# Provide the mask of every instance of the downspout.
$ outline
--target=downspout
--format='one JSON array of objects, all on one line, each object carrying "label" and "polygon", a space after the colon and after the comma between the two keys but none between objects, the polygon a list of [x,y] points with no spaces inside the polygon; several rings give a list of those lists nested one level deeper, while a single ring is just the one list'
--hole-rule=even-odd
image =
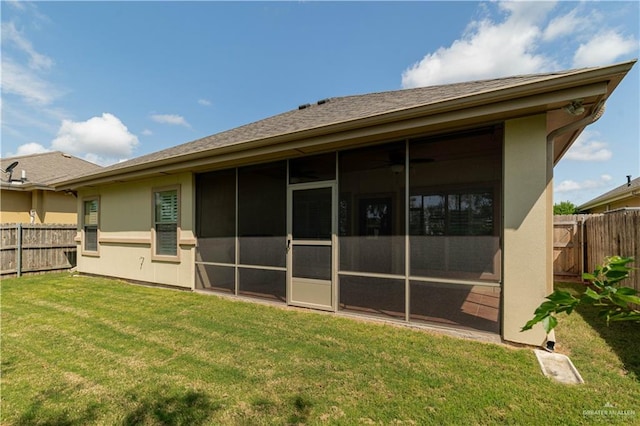
[{"label": "downspout", "polygon": [[[605,101],[601,100],[595,107],[592,113],[578,120],[554,130],[547,135],[547,145],[552,145],[555,138],[560,135],[566,132],[575,130],[581,127],[585,127],[597,121],[604,114],[605,108]],[[556,340],[554,330],[552,330],[547,334],[544,349],[550,352],[554,352]],[[584,259],[582,259],[582,268],[584,268]],[[582,226],[581,228],[581,233],[583,233]]]}]

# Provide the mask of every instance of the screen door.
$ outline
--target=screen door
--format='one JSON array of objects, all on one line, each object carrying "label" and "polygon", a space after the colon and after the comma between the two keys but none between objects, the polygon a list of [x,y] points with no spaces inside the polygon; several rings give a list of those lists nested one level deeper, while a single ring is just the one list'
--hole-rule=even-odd
[{"label": "screen door", "polygon": [[289,304],[303,306],[319,309],[333,310],[334,284],[333,286],[334,249],[333,240],[335,223],[333,211],[334,186],[329,186],[325,184],[304,185],[299,188],[290,188],[289,231],[287,246],[288,251],[289,289]]}]

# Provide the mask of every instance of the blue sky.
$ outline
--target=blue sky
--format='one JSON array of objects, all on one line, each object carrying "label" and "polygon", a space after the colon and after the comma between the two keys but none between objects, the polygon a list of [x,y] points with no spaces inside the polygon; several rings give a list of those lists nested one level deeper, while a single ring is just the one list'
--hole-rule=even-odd
[{"label": "blue sky", "polygon": [[[2,1],[2,158],[57,149],[105,165],[170,147],[296,108],[324,98],[488,78],[611,64],[639,57],[640,7],[638,2],[194,2],[26,2]],[[606,115],[587,129],[555,168],[555,201],[569,200],[578,205],[626,182],[626,175],[640,176],[639,68],[637,64],[607,103]]]}]

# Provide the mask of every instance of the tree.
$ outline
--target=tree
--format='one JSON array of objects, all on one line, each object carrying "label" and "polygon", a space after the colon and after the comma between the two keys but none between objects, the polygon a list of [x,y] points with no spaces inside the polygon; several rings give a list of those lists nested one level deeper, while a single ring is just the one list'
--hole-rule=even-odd
[{"label": "tree", "polygon": [[610,321],[633,321],[640,322],[640,310],[632,308],[633,304],[640,306],[640,297],[635,289],[619,285],[620,281],[628,277],[630,272],[633,268],[626,266],[629,262],[633,262],[633,258],[613,256],[606,258],[602,266],[597,266],[593,274],[587,273],[583,274],[583,278],[591,282],[579,299],[565,291],[557,290],[546,297],[547,301],[543,302],[534,312],[534,317],[523,326],[521,332],[531,329],[536,323],[541,322],[544,329],[548,333],[557,325],[558,321],[554,315],[563,312],[569,314],[580,304],[588,304],[600,307],[599,316],[605,318],[608,326]]},{"label": "tree", "polygon": [[562,202],[554,204],[553,209],[554,215],[568,215],[577,214],[578,212],[577,206],[569,201],[562,201]]}]

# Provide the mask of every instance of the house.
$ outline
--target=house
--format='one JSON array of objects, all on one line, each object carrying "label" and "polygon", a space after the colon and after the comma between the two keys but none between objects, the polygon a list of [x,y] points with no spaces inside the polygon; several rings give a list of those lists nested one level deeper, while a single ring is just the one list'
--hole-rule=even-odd
[{"label": "house", "polygon": [[403,322],[476,330],[501,336],[504,340],[538,345],[546,339],[541,327],[521,334],[520,329],[553,286],[553,168],[584,128],[601,116],[605,101],[633,66],[635,61],[608,66],[324,99],[272,117],[105,168],[58,184],[57,189],[77,191],[80,218],[78,272],[178,287],[268,299],[288,305],[387,318]]},{"label": "house", "polygon": [[77,224],[77,201],[71,193],[56,192],[53,185],[58,181],[72,178],[80,175],[98,171],[101,167],[92,163],[59,151],[1,159],[2,177],[0,183],[0,223],[37,223],[49,224],[56,223]]},{"label": "house", "polygon": [[603,213],[609,211],[626,208],[640,208],[640,178],[631,180],[631,176],[627,176],[627,182],[624,184],[595,198],[579,206],[578,209],[581,213]]}]

